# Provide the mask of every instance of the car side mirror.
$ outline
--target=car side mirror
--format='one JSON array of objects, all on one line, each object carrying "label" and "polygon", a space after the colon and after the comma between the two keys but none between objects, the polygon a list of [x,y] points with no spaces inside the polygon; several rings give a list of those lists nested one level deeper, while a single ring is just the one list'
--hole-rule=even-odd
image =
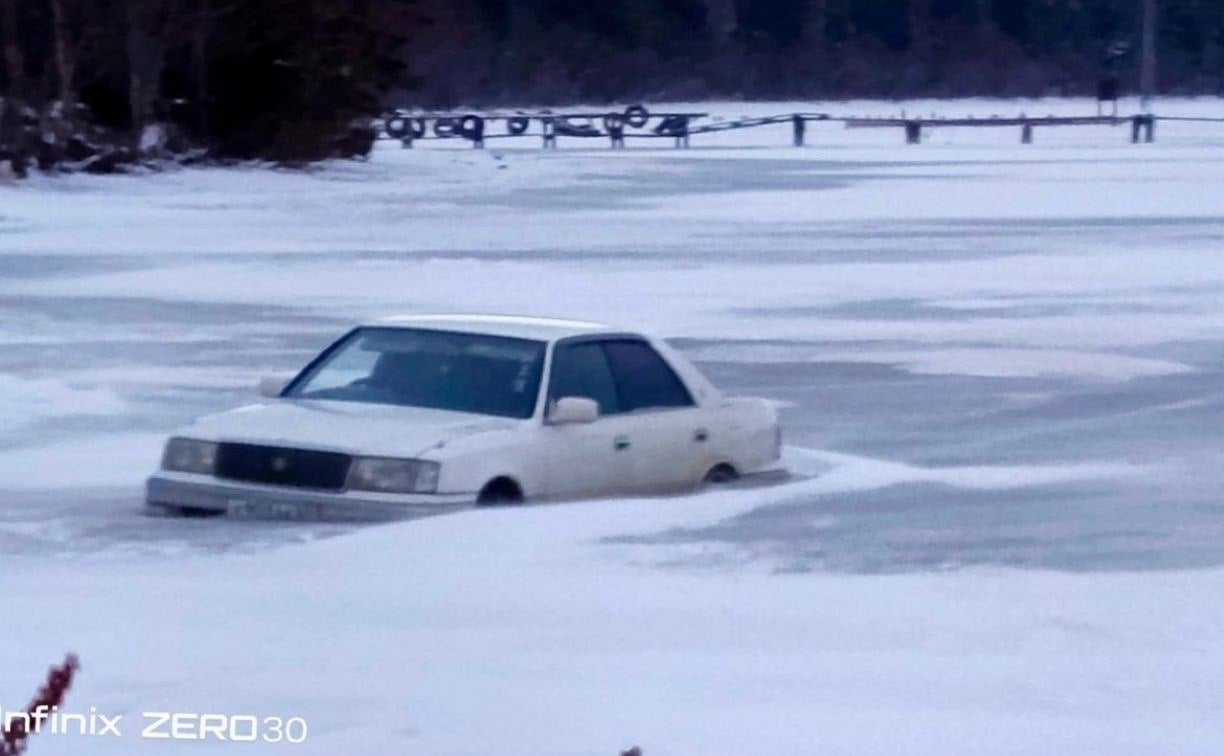
[{"label": "car side mirror", "polygon": [[584,397],[563,397],[556,400],[549,417],[549,423],[557,425],[580,424],[588,424],[598,419],[599,415],[599,405],[595,400]]},{"label": "car side mirror", "polygon": [[287,387],[291,379],[281,376],[268,376],[259,380],[258,389],[260,395],[267,398],[278,398]]}]

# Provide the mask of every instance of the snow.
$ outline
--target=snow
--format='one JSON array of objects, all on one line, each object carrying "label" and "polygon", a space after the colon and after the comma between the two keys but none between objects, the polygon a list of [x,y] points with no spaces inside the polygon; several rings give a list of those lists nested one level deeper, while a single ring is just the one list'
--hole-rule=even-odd
[{"label": "snow", "polygon": [[[136,713],[154,704],[161,710],[253,712],[307,716],[313,735],[296,753],[377,752],[558,754],[613,753],[635,742],[655,753],[801,753],[815,741],[827,752],[1018,753],[1084,751],[1209,753],[1218,742],[1219,603],[1201,599],[1221,586],[1218,573],[1078,576],[990,570],[895,576],[782,575],[734,562],[703,570],[664,568],[597,540],[608,532],[637,532],[724,516],[742,504],[735,495],[698,499],[587,503],[518,511],[481,512],[421,521],[255,556],[183,560],[166,565],[120,564],[82,574],[73,566],[18,561],[4,576],[11,586],[36,579],[45,590],[8,601],[24,657],[7,666],[14,679],[37,677],[40,662],[71,646],[91,660],[73,697],[105,711]],[[130,753],[125,740],[96,740],[90,753]],[[48,738],[38,744],[42,753],[73,753],[76,746]]]},{"label": "snow", "polygon": [[694,355],[701,359],[748,363],[760,361],[803,360],[859,361],[902,366],[912,373],[1004,377],[1037,377],[1047,375],[1062,375],[1103,380],[1127,380],[1135,377],[1173,375],[1191,372],[1191,368],[1181,363],[1084,351],[980,348],[974,349],[943,349],[929,348],[919,351],[881,351],[864,349],[840,352],[827,348],[797,349],[791,346],[759,345],[750,347],[717,346],[694,350]]},{"label": "snow", "polygon": [[[38,736],[31,754],[221,751],[238,745],[140,742],[138,716],[145,709],[304,717],[312,731],[304,746],[243,746],[254,753],[611,754],[638,743],[647,754],[1220,752],[1224,538],[1220,509],[1224,360],[1224,127],[1167,121],[1153,145],[1129,145],[1129,128],[1037,129],[1035,144],[1020,146],[1018,130],[932,129],[921,146],[905,146],[900,132],[809,124],[807,149],[789,148],[789,126],[696,137],[691,151],[637,142],[622,152],[567,140],[548,153],[531,140],[503,140],[477,152],[457,143],[381,144],[372,160],[297,171],[250,167],[179,170],[136,177],[44,177],[0,190],[0,586],[4,599],[0,708],[23,706],[52,662],[75,650],[85,664],[69,706],[129,716],[124,739]],[[774,487],[461,513],[376,528],[141,518],[140,489],[167,433],[193,417],[250,401],[259,376],[293,370],[353,323],[395,313],[505,312],[609,322],[671,338],[726,391],[769,396],[782,407],[792,479]],[[718,117],[801,111],[999,115],[1094,112],[1092,102],[699,103]],[[1224,100],[1162,101],[1160,113],[1224,115]]]},{"label": "snow", "polygon": [[53,379],[26,379],[9,375],[0,375],[0,416],[4,416],[8,431],[19,430],[30,423],[50,417],[69,415],[114,415],[123,412],[124,404],[113,391],[106,387],[75,387]]},{"label": "snow", "polygon": [[81,436],[68,441],[19,447],[0,454],[0,478],[7,490],[49,490],[101,486],[131,486],[134,482],[133,472],[139,470],[152,471],[159,462],[165,439],[163,434],[143,433],[116,433],[101,435]]}]

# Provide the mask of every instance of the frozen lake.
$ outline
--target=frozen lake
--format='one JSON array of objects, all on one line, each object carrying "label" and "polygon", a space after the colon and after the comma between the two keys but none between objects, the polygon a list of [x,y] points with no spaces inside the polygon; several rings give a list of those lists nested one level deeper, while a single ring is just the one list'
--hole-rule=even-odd
[{"label": "frozen lake", "polygon": [[[1208,566],[1224,560],[1219,492],[1224,355],[1224,201],[1223,133],[1172,124],[1156,145],[1127,146],[1122,128],[1051,131],[1031,147],[1016,147],[997,132],[937,131],[923,147],[898,147],[896,135],[816,129],[809,149],[776,149],[744,143],[785,139],[785,128],[732,135],[702,150],[637,149],[618,154],[578,147],[542,154],[526,144],[477,154],[448,143],[410,152],[385,142],[372,164],[339,166],[307,175],[240,170],[191,171],[143,178],[44,180],[11,197],[0,220],[1,405],[18,419],[0,432],[2,479],[20,482],[1,517],[9,550],[99,549],[146,540],[229,547],[276,537],[222,524],[177,525],[136,519],[140,477],[154,461],[155,438],[198,414],[245,402],[261,373],[292,370],[358,318],[400,311],[508,311],[607,319],[664,333],[700,363],[723,389],[782,400],[789,444],[929,468],[1015,467],[1015,487],[975,491],[929,480],[766,505],[713,528],[668,532],[661,540],[709,539],[796,569],[887,571],[988,564],[1082,570]],[[1023,468],[1075,467],[1110,469],[1028,482]],[[64,477],[51,459],[62,446],[79,461]],[[42,458],[50,466],[20,480]]]},{"label": "frozen lake", "polygon": [[[581,144],[546,153],[513,139],[483,153],[439,143],[408,151],[384,142],[372,160],[301,172],[245,168],[175,171],[142,177],[37,179],[0,195],[0,583],[12,613],[9,629],[38,658],[0,653],[0,669],[33,681],[68,646],[96,665],[86,704],[133,710],[176,706],[307,713],[319,739],[298,752],[596,754],[641,738],[647,753],[802,753],[818,732],[834,753],[1219,753],[1219,568],[1224,562],[1224,388],[1224,128],[1168,122],[1154,145],[1129,145],[1129,129],[1040,130],[1029,147],[1010,131],[934,130],[922,146],[903,146],[900,133],[809,126],[807,149],[788,148],[789,127],[695,140],[691,151],[639,146],[615,153]],[[169,431],[197,415],[253,401],[259,376],[293,370],[356,321],[390,313],[507,312],[602,320],[667,336],[725,390],[780,401],[790,462],[803,477],[773,488],[475,513],[372,528],[154,519],[139,515],[141,488]],[[916,113],[1084,112],[1088,102],[907,104]],[[1220,100],[1164,103],[1164,112],[1221,115]],[[711,105],[724,116],[789,111],[782,105]],[[257,649],[258,664],[236,667],[234,648]],[[854,102],[852,112],[891,112],[903,106]],[[72,742],[47,741],[46,753],[74,753]],[[388,680],[385,664],[413,674]],[[99,740],[97,753],[127,751]]]}]

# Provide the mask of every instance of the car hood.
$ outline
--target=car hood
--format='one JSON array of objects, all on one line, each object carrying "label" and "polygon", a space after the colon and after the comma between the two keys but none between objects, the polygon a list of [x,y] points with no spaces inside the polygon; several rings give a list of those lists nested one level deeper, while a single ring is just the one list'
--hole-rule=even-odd
[{"label": "car hood", "polygon": [[353,402],[284,399],[248,406],[202,418],[181,431],[182,435],[209,441],[225,441],[344,452],[357,455],[413,457],[471,434],[514,428],[523,421],[458,412]]}]

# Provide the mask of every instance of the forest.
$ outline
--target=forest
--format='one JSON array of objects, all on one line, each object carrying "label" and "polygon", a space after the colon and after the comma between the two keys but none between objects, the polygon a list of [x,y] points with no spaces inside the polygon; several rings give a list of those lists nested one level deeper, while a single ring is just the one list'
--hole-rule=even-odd
[{"label": "forest", "polygon": [[[539,103],[654,98],[818,98],[948,96],[1027,96],[1092,94],[1100,77],[1116,74],[1125,91],[1137,88],[1144,0],[623,0],[611,4],[578,0],[424,0],[423,11],[438,22],[419,31],[413,59],[419,98],[441,105],[489,101]],[[1156,21],[1160,89],[1167,92],[1213,93],[1224,92],[1224,0],[1150,0]]]},{"label": "forest", "polygon": [[364,153],[371,145],[370,119],[389,106],[460,107],[725,98],[803,98],[1091,95],[1102,77],[1115,76],[1125,93],[1138,87],[1144,17],[1154,19],[1155,87],[1163,93],[1224,93],[1224,0],[622,0],[602,3],[589,0],[0,0],[0,161],[8,154],[16,167],[82,164],[103,171],[160,151],[211,158],[258,158],[290,162]]}]

